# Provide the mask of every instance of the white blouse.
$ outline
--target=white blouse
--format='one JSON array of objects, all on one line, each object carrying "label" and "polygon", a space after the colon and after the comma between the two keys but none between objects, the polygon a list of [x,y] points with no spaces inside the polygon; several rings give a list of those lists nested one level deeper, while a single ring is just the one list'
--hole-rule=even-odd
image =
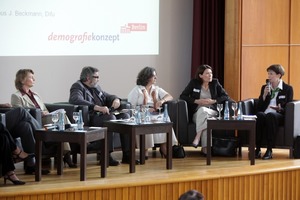
[{"label": "white blouse", "polygon": [[[144,91],[145,87],[140,85],[136,85],[131,91],[128,96],[128,102],[135,106],[138,105],[142,105],[144,100],[144,95],[142,91],[143,89]],[[154,106],[153,98],[152,97],[151,93],[156,90],[156,99],[159,100],[160,100],[168,94],[166,91],[158,86],[152,85],[149,95],[148,90],[146,93],[148,102],[146,103],[150,106]]]}]

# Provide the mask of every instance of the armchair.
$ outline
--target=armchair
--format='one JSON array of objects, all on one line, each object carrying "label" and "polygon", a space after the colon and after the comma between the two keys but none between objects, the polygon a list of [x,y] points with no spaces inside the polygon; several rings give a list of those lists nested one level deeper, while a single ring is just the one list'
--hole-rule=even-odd
[{"label": "armchair", "polygon": [[[295,101],[291,102],[289,102],[286,106],[286,112],[284,121],[284,125],[279,127],[279,129],[277,133],[277,137],[275,138],[274,145],[275,148],[282,148],[289,149],[289,157],[292,158],[293,156],[293,149],[294,139],[298,136],[296,135],[300,135],[300,100]],[[257,112],[256,108],[257,108],[258,99],[254,98],[250,98],[248,99],[242,100],[243,104],[243,114],[249,115],[253,115]],[[242,145],[249,144],[247,137],[243,138],[241,136],[241,143]],[[265,142],[262,143],[265,144]]]},{"label": "armchair", "polygon": [[[185,100],[179,99],[177,101],[177,118],[176,129],[175,129],[179,143],[184,146],[191,146],[192,143],[196,135],[196,125],[190,118],[187,103]],[[214,130],[213,133],[214,137],[233,137],[235,136],[235,132],[226,130],[222,131],[218,130]],[[229,106],[230,112],[232,116],[233,113],[233,109],[232,111],[231,106]]]}]

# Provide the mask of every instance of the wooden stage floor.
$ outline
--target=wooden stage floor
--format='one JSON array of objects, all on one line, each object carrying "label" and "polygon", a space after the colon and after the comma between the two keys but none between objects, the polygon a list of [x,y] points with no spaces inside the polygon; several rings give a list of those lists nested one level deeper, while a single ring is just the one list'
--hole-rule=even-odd
[{"label": "wooden stage floor", "polygon": [[[167,171],[165,159],[161,158],[158,150],[153,152],[149,152],[150,156],[145,165],[136,165],[136,173],[129,174],[129,165],[124,164],[114,167],[107,168],[107,178],[100,178],[100,167],[97,163],[95,154],[88,154],[87,181],[79,181],[79,168],[74,169],[64,168],[64,174],[60,176],[56,174],[56,168],[51,167],[51,174],[47,175],[42,175],[42,182],[34,182],[34,175],[24,175],[22,168],[23,164],[18,162],[16,172],[21,180],[26,181],[26,185],[22,186],[14,186],[10,183],[4,186],[3,177],[0,181],[0,199],[9,199],[6,197],[26,196],[30,199],[28,195],[33,194],[40,195],[54,192],[59,193],[69,192],[77,190],[91,190],[97,188],[107,189],[129,187],[142,187],[147,185],[170,184],[178,183],[177,189],[173,188],[171,197],[166,199],[177,199],[182,192],[191,189],[196,189],[200,190],[207,196],[213,196],[213,191],[204,185],[203,181],[217,179],[224,177],[240,177],[258,174],[265,174],[284,171],[292,171],[300,169],[300,159],[288,159],[288,150],[280,149],[274,149],[273,154],[274,158],[266,161],[257,158],[255,165],[251,166],[248,157],[248,152],[247,148],[243,148],[242,153],[242,157],[212,157],[212,162],[210,166],[206,166],[206,158],[200,155],[200,148],[196,149],[191,147],[185,147],[187,157],[183,159],[173,159],[173,169]],[[121,152],[114,152],[113,157],[121,161]],[[137,199],[139,198],[129,197],[123,199]],[[202,184],[197,184],[197,181],[202,181]],[[187,182],[194,182],[196,183],[187,184]],[[180,186],[181,181],[184,185]],[[298,199],[299,192],[296,195]]]}]

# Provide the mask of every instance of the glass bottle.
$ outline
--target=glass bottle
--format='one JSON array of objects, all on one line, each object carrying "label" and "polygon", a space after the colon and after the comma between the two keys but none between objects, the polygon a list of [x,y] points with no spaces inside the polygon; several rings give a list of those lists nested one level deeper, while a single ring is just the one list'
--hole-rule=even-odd
[{"label": "glass bottle", "polygon": [[140,106],[137,106],[136,109],[136,113],[137,111],[136,116],[136,124],[141,124],[142,122],[141,112],[140,109],[141,109]]},{"label": "glass bottle", "polygon": [[62,110],[57,114],[59,115],[58,130],[60,131],[64,131],[65,129],[65,124],[64,120],[65,112],[66,111]]},{"label": "glass bottle", "polygon": [[230,116],[229,112],[229,108],[228,101],[225,102],[224,116],[224,120],[229,120]]},{"label": "glass bottle", "polygon": [[237,114],[237,118],[238,120],[242,120],[243,118],[242,104],[242,102],[239,102],[238,110]]},{"label": "glass bottle", "polygon": [[79,110],[79,118],[77,122],[77,126],[78,130],[83,130],[83,125],[84,125],[83,121],[82,110]]},{"label": "glass bottle", "polygon": [[168,107],[166,103],[164,106],[163,120],[165,122],[170,122],[168,112]]}]

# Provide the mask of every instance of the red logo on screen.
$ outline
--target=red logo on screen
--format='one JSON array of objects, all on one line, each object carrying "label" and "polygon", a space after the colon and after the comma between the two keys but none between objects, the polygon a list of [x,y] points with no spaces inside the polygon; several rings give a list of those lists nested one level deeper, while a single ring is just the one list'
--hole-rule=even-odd
[{"label": "red logo on screen", "polygon": [[136,31],[147,31],[147,23],[129,23],[123,26],[121,26],[121,28],[120,32],[123,33],[130,33]]}]

